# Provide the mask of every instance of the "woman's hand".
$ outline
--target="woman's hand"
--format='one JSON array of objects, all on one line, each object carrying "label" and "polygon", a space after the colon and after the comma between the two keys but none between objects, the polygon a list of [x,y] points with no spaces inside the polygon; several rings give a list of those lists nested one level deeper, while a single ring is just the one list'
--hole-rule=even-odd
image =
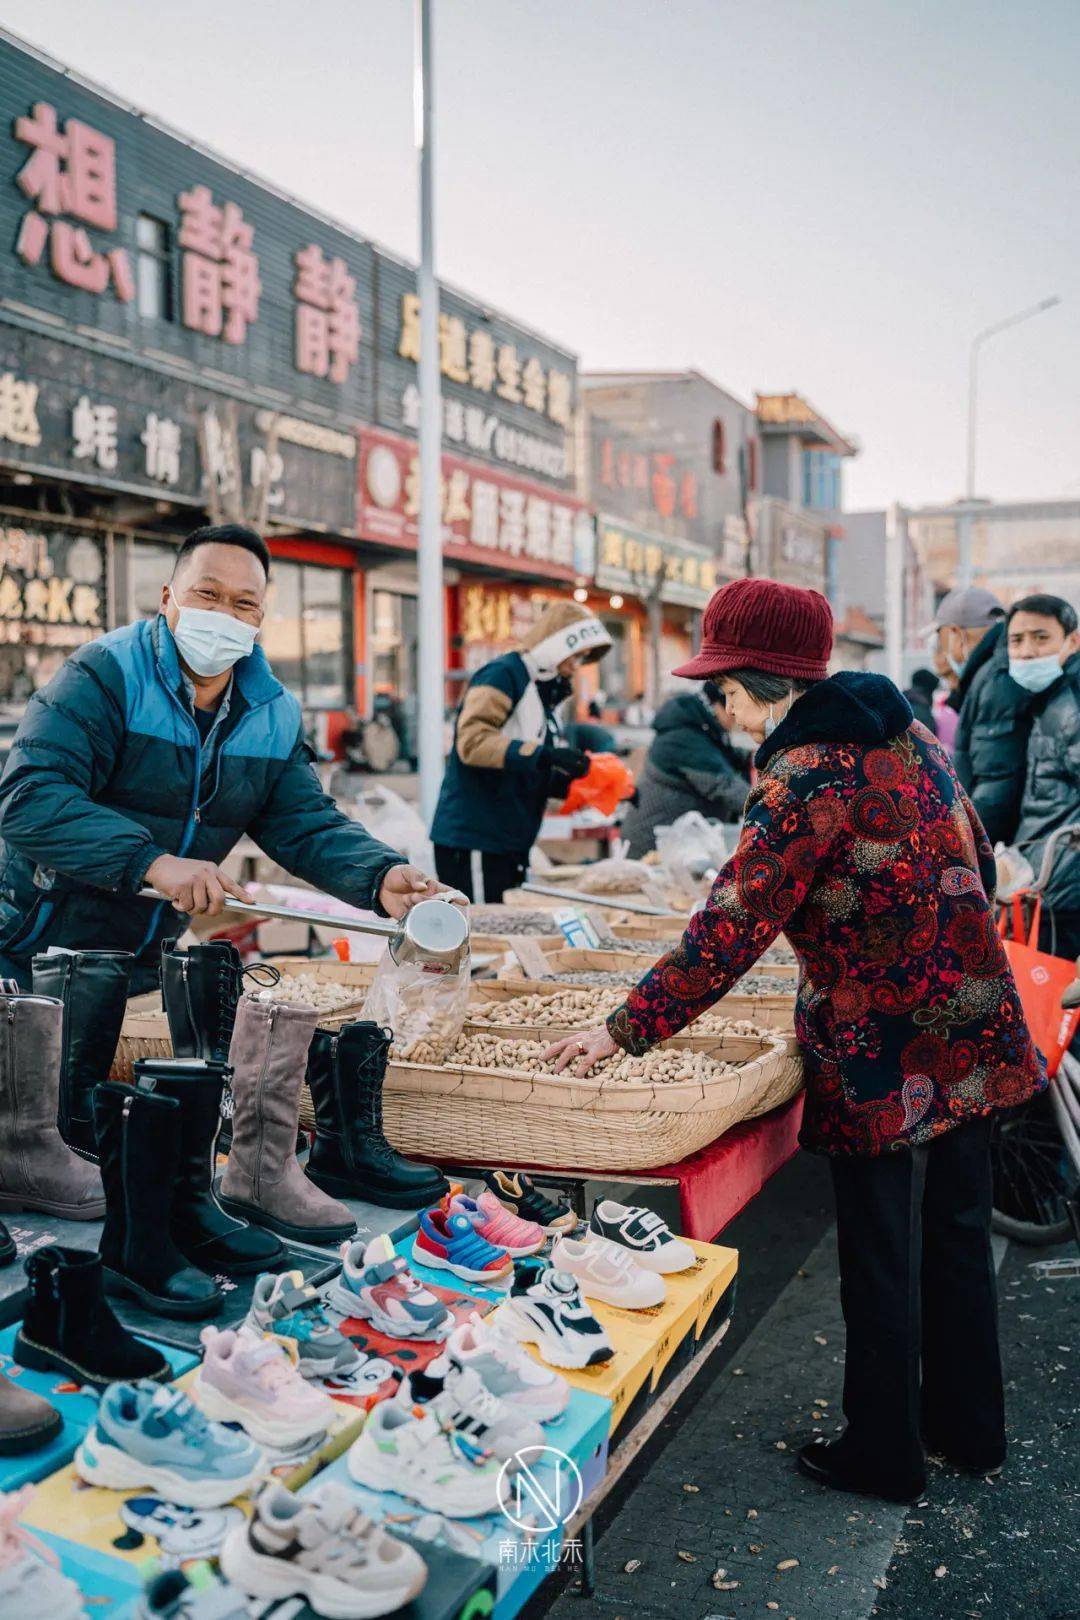
[{"label": "woman's hand", "polygon": [[555,1072],[561,1072],[573,1063],[574,1076],[583,1077],[598,1063],[613,1056],[619,1048],[604,1025],[599,1028],[564,1037],[551,1044],[544,1052],[544,1060],[555,1060]]}]

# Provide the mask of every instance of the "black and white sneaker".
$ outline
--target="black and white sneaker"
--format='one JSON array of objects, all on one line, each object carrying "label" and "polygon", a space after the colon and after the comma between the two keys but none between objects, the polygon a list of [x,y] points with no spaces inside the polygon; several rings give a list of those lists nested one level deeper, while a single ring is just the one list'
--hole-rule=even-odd
[{"label": "black and white sneaker", "polygon": [[476,1446],[491,1453],[501,1461],[508,1461],[527,1448],[543,1448],[546,1442],[540,1424],[511,1406],[488,1390],[475,1369],[458,1367],[443,1355],[423,1369],[414,1369],[403,1382],[396,1396],[397,1401],[407,1409],[424,1408],[431,1410],[443,1425],[461,1433]]},{"label": "black and white sneaker", "polygon": [[485,1170],[480,1173],[487,1186],[503,1205],[523,1220],[537,1224],[549,1234],[571,1234],[578,1225],[578,1217],[565,1202],[553,1202],[540,1193],[524,1173],[505,1170]]},{"label": "black and white sneaker", "polygon": [[613,1242],[630,1251],[643,1269],[662,1274],[675,1273],[695,1267],[698,1258],[687,1243],[675,1237],[666,1223],[654,1211],[638,1206],[628,1207],[611,1200],[596,1200],[589,1223],[590,1231]]},{"label": "black and white sneaker", "polygon": [[535,1345],[544,1360],[556,1367],[577,1370],[607,1362],[614,1356],[614,1350],[601,1325],[583,1300],[577,1281],[566,1273],[533,1261],[517,1263],[510,1296],[494,1313],[492,1323],[497,1330],[517,1342]]}]

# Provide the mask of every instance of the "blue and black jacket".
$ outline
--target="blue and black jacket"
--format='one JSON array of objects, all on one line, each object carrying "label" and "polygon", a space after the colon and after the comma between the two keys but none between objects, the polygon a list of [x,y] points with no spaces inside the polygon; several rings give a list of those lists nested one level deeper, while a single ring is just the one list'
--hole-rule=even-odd
[{"label": "blue and black jacket", "polygon": [[200,786],[200,739],[171,634],[162,616],[116,630],[80,649],[28,704],[0,782],[0,955],[19,967],[47,948],[132,950],[150,967],[157,963],[161,942],[182,932],[182,920],[170,905],[135,898],[149,866],[161,853],[220,862],[246,832],[272,860],[316,887],[358,907],[373,908],[386,873],[404,859],[343,814],[321,788],[304,735],[299,704],[274,676],[260,647],[236,665],[230,705],[209,779]]}]

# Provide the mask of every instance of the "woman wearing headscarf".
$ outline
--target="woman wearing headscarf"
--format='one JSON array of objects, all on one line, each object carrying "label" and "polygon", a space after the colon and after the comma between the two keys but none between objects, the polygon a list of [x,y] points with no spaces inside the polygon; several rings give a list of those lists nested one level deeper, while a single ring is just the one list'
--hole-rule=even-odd
[{"label": "woman wearing headscarf", "polygon": [[718,681],[737,724],[757,741],[757,782],[747,801],[740,843],[677,947],[648,973],[603,1027],[556,1042],[548,1053],[580,1075],[620,1048],[637,1055],[679,1031],[731,989],[783,930],[800,960],[796,1028],[805,1058],[807,1095],[801,1143],[829,1156],[835,1190],[842,1302],[847,1329],[843,1436],[812,1441],[799,1452],[799,1466],[822,1484],[909,1501],[925,1489],[925,1446],[980,1474],[1001,1467],[1006,1450],[991,1246],[989,1140],[995,1113],[1029,1099],[1047,1083],[994,922],[994,860],[985,834],[942,748],[887,678],[861,671],[827,676],[833,619],[820,594],[763,579],[741,579],[718,590],[705,614],[702,651],[676,674]]}]

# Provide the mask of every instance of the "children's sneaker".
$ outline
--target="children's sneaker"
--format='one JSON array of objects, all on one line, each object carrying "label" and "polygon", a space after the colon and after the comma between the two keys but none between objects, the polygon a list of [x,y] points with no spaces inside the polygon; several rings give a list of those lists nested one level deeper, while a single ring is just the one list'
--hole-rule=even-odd
[{"label": "children's sneaker", "polygon": [[436,1340],[445,1336],[453,1325],[453,1313],[428,1289],[412,1276],[404,1258],[395,1251],[390,1238],[383,1233],[365,1246],[362,1241],[342,1244],[342,1272],[326,1292],[327,1303],[346,1317],[369,1321],[374,1328],[391,1338]]},{"label": "children's sneaker", "polygon": [[200,1334],[205,1356],[192,1384],[191,1397],[204,1415],[218,1421],[239,1424],[258,1444],[274,1448],[290,1447],[324,1432],[334,1419],[334,1406],[329,1396],[306,1383],[284,1345],[279,1340],[262,1338],[245,1326],[238,1331],[205,1327]]},{"label": "children's sneaker", "polygon": [[413,1249],[414,1258],[418,1263],[434,1269],[445,1270],[464,1280],[479,1283],[498,1283],[508,1277],[513,1263],[505,1251],[495,1247],[479,1234],[468,1215],[447,1212],[437,1207],[422,1214]]},{"label": "children's sneaker", "polygon": [[25,1620],[31,1616],[45,1617],[49,1620],[87,1620],[82,1596],[75,1582],[61,1572],[57,1555],[17,1522],[34,1494],[30,1487],[8,1494],[0,1494],[0,1620]]},{"label": "children's sneaker", "polygon": [[503,1205],[489,1190],[485,1189],[476,1201],[462,1193],[448,1194],[441,1207],[449,1213],[466,1214],[482,1237],[514,1259],[531,1256],[542,1248],[546,1240],[546,1233],[537,1223],[523,1220]]},{"label": "children's sneaker", "polygon": [[523,1220],[536,1223],[548,1234],[572,1233],[578,1225],[578,1217],[564,1201],[554,1202],[539,1192],[525,1173],[503,1170],[485,1170],[480,1173],[490,1191],[499,1202]]},{"label": "children's sneaker", "polygon": [[675,1237],[667,1224],[654,1211],[638,1206],[624,1206],[614,1201],[597,1199],[594,1205],[589,1225],[592,1232],[627,1249],[644,1269],[663,1274],[670,1274],[693,1268],[697,1261],[697,1256],[687,1243]]},{"label": "children's sneaker", "polygon": [[395,1398],[406,1408],[430,1409],[441,1422],[502,1461],[508,1461],[524,1448],[544,1446],[545,1442],[539,1423],[498,1398],[486,1388],[475,1369],[459,1367],[442,1354],[425,1369],[416,1369],[405,1378]]},{"label": "children's sneaker", "polygon": [[559,1374],[537,1362],[520,1345],[489,1326],[486,1321],[474,1313],[469,1320],[456,1328],[447,1342],[446,1354],[453,1366],[475,1370],[485,1387],[509,1407],[541,1423],[553,1422],[565,1412],[570,1396],[570,1385]]},{"label": "children's sneaker", "polygon": [[556,1367],[576,1370],[603,1363],[613,1358],[614,1350],[601,1325],[583,1301],[577,1282],[572,1276],[539,1263],[526,1261],[517,1265],[510,1295],[494,1312],[493,1327],[514,1341],[535,1345],[544,1359]]},{"label": "children's sneaker", "polygon": [[663,1277],[654,1272],[643,1270],[629,1251],[606,1239],[589,1235],[584,1242],[564,1237],[557,1240],[552,1252],[552,1266],[576,1278],[584,1297],[629,1309],[646,1309],[662,1304],[667,1294]]},{"label": "children's sneaker", "polygon": [[281,1339],[295,1354],[300,1374],[306,1378],[326,1378],[351,1371],[361,1363],[356,1347],[328,1322],[318,1291],[305,1281],[299,1269],[281,1274],[266,1274],[258,1278],[246,1323],[257,1332]]},{"label": "children's sneaker", "polygon": [[445,1428],[432,1411],[413,1411],[393,1400],[385,1400],[374,1408],[348,1454],[348,1472],[356,1482],[373,1490],[396,1492],[429,1510],[451,1518],[467,1518],[495,1511],[498,1507],[498,1481],[502,1466],[497,1459],[452,1429]]},{"label": "children's sneaker", "polygon": [[207,1509],[223,1507],[250,1489],[265,1473],[265,1456],[246,1435],[206,1419],[181,1390],[147,1381],[112,1384],[103,1392],[94,1424],[75,1453],[75,1470],[86,1483],[112,1489],[147,1489],[178,1506]]},{"label": "children's sneaker", "polygon": [[229,1582],[253,1597],[269,1599],[303,1596],[312,1611],[335,1620],[366,1620],[398,1611],[420,1593],[428,1576],[422,1556],[363,1515],[348,1488],[328,1481],[312,1494],[301,1498],[275,1481],[262,1490],[250,1521],[239,1524],[227,1535],[220,1554],[220,1565]]}]

